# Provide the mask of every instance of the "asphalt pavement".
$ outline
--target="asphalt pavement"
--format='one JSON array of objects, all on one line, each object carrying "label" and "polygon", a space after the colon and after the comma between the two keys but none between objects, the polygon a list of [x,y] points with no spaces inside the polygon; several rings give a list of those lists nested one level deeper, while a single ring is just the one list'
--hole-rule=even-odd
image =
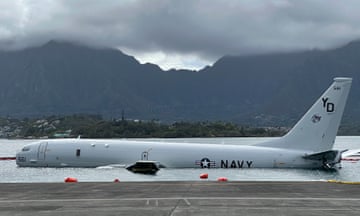
[{"label": "asphalt pavement", "polygon": [[359,215],[360,209],[360,185],[355,183],[325,182],[218,182],[205,180],[192,182],[106,182],[84,183],[4,183],[0,184],[1,195],[0,200],[0,216],[12,215],[49,215],[53,216],[92,215],[206,215],[277,215],[324,215],[331,216],[345,215],[352,216]]}]

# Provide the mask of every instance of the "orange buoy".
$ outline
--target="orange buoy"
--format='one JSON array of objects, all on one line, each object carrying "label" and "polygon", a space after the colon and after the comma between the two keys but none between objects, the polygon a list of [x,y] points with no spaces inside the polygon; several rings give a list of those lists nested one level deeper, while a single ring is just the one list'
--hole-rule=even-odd
[{"label": "orange buoy", "polygon": [[200,179],[208,179],[208,173],[203,173],[201,174],[200,175]]},{"label": "orange buoy", "polygon": [[121,181],[117,178],[113,180],[115,181],[113,182],[119,182]]},{"label": "orange buoy", "polygon": [[229,180],[225,177],[220,177],[216,180],[218,181],[225,182]]},{"label": "orange buoy", "polygon": [[65,178],[64,182],[69,183],[73,183],[78,182],[77,178],[72,177],[69,177]]}]

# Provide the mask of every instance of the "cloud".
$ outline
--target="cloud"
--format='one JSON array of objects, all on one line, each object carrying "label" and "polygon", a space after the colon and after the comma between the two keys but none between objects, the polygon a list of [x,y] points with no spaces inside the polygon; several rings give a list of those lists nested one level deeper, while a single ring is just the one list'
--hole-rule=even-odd
[{"label": "cloud", "polygon": [[0,49],[14,49],[43,44],[52,39],[76,41],[90,45],[98,46],[121,47],[133,54],[141,61],[156,61],[165,68],[176,67],[198,67],[202,64],[209,64],[225,54],[242,55],[318,48],[323,49],[335,47],[360,37],[360,2],[356,0],[349,0],[345,2],[336,0],[245,0],[241,1],[233,0],[151,0],[106,0],[102,1],[94,0],[1,0],[0,5]]}]

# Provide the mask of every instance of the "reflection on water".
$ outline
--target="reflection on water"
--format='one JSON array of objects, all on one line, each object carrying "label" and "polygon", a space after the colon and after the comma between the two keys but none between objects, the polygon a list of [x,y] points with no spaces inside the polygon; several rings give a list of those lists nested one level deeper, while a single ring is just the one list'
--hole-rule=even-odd
[{"label": "reflection on water", "polygon": [[[95,168],[21,168],[17,167],[15,161],[0,161],[0,169],[1,177],[0,182],[63,182],[66,177],[75,177],[81,182],[110,182],[116,179],[123,181],[203,181],[199,179],[200,174],[205,172],[209,174],[209,179],[205,181],[214,181],[219,177],[225,176],[231,181],[245,181],[249,180],[256,181],[310,181],[327,180],[331,179],[349,181],[360,181],[360,172],[358,172],[360,166],[360,162],[342,162],[342,169],[336,172],[330,172],[318,170],[288,169],[192,169],[162,169],[155,175],[149,175],[135,174],[128,171],[123,168],[113,168],[109,167]],[[240,145],[257,143],[257,142],[275,138],[198,138],[194,139],[171,139],[170,142],[185,142],[208,143],[237,144]],[[0,156],[12,156],[26,143],[31,142],[28,140],[0,140],[1,151]],[[360,149],[360,137],[337,137],[334,149]],[[148,139],[151,140],[169,141],[169,139]]]}]

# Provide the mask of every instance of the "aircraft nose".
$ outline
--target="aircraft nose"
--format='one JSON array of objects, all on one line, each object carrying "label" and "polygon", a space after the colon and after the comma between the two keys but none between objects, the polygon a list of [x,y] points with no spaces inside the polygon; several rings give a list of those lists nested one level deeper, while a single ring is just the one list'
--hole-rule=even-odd
[{"label": "aircraft nose", "polygon": [[21,150],[21,151],[16,153],[16,163],[19,167],[20,166],[27,163],[27,161],[29,161],[28,155],[29,157],[31,153],[33,148],[34,148],[34,145],[28,145],[24,146]]},{"label": "aircraft nose", "polygon": [[22,166],[20,165],[26,162],[26,156],[22,153],[20,152],[16,154],[16,163],[18,166]]}]

